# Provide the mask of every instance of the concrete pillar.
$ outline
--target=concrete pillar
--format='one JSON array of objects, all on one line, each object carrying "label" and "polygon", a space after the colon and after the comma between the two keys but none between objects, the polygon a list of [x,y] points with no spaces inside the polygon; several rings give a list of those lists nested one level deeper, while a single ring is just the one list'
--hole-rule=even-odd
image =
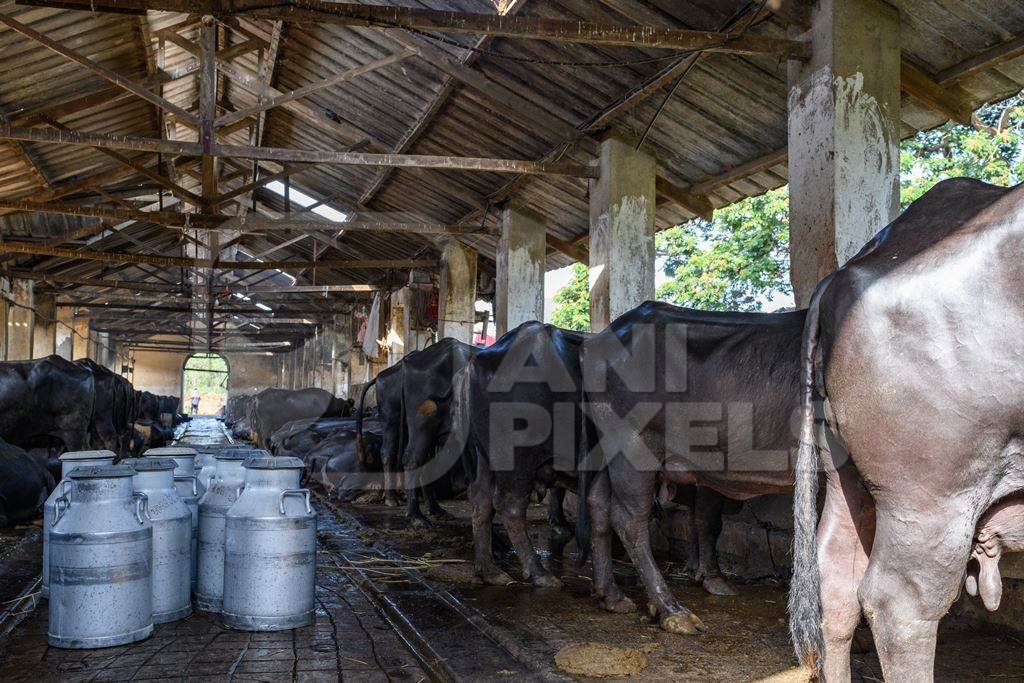
[{"label": "concrete pillar", "polygon": [[439,336],[455,338],[466,343],[472,343],[473,329],[475,321],[476,285],[477,273],[477,254],[475,250],[454,239],[449,239],[442,251],[439,302]]},{"label": "concrete pillar", "polygon": [[56,344],[56,354],[67,360],[73,360],[73,340],[74,318],[74,308],[67,306],[61,306],[56,308],[56,315],[57,323],[55,332]]},{"label": "concrete pillar", "polygon": [[656,162],[652,156],[636,150],[632,143],[611,134],[601,141],[599,177],[590,181],[590,267],[589,276],[591,328],[596,331],[603,329],[610,321],[654,296],[654,227],[656,203]]},{"label": "concrete pillar", "polygon": [[90,351],[89,326],[89,316],[80,312],[76,312],[74,318],[74,330],[72,360],[83,359],[89,357]]},{"label": "concrete pillar", "polygon": [[349,360],[352,349],[351,332],[352,323],[350,314],[343,313],[334,315],[331,324],[331,337],[330,360],[332,392],[338,397],[347,397],[349,389]]},{"label": "concrete pillar", "polygon": [[7,360],[27,360],[33,358],[34,296],[34,283],[26,280],[12,279],[10,285],[10,290],[7,315]]},{"label": "concrete pillar", "polygon": [[818,281],[856,254],[871,237],[893,219],[898,212],[900,105],[900,38],[898,10],[881,0],[820,0],[812,5],[812,29],[795,37],[810,41],[814,51],[809,62],[789,61],[789,168],[791,277],[797,306],[806,306]]},{"label": "concrete pillar", "polygon": [[502,231],[496,256],[497,266],[497,275],[494,312],[497,338],[524,322],[532,320],[543,320],[544,310],[544,266],[546,251],[546,230],[542,217],[522,207],[512,205],[505,208],[502,213]]},{"label": "concrete pillar", "polygon": [[390,306],[390,319],[387,327],[388,353],[388,366],[393,365],[401,360],[406,353],[405,346],[406,336],[405,332],[406,316],[405,308],[407,297],[404,288],[392,294]]},{"label": "concrete pillar", "polygon": [[56,298],[53,293],[35,293],[35,304],[36,314],[34,318],[32,358],[42,358],[56,353],[56,337],[57,319]]}]

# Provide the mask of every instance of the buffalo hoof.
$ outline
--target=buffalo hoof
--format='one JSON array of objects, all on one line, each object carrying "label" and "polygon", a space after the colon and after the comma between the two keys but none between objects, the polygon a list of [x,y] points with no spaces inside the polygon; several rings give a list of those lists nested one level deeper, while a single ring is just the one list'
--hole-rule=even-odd
[{"label": "buffalo hoof", "polygon": [[723,577],[705,577],[702,582],[703,588],[710,594],[718,596],[733,596],[737,594],[735,590],[731,586]]},{"label": "buffalo hoof", "polygon": [[427,513],[434,521],[450,521],[454,519],[454,517],[442,507],[438,506],[437,508],[431,510]]},{"label": "buffalo hoof", "polygon": [[409,526],[416,529],[427,529],[433,526],[431,522],[425,517],[421,515],[417,515],[409,518]]},{"label": "buffalo hoof", "polygon": [[637,607],[633,600],[623,594],[616,598],[606,597],[601,600],[600,604],[603,609],[609,612],[616,613],[631,613],[636,611]]},{"label": "buffalo hoof", "polygon": [[397,496],[393,494],[389,495],[385,495],[384,502],[385,507],[399,507],[399,502]]},{"label": "buffalo hoof", "polygon": [[660,627],[664,630],[673,633],[691,635],[696,635],[706,631],[706,627],[698,617],[689,611],[678,612],[661,618],[660,623]]},{"label": "buffalo hoof", "polygon": [[539,574],[530,578],[534,586],[540,588],[551,588],[560,589],[563,585],[561,580],[553,574]]},{"label": "buffalo hoof", "polygon": [[496,568],[483,571],[477,573],[485,584],[497,586],[506,586],[514,583],[513,578],[505,572]]}]

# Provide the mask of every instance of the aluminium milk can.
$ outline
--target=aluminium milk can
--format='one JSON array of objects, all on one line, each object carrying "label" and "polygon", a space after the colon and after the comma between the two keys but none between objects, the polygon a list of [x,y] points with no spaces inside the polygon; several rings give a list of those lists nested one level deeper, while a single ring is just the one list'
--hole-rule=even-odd
[{"label": "aluminium milk can", "polygon": [[77,467],[85,467],[112,464],[116,456],[112,451],[106,450],[82,451],[68,452],[60,455],[61,469],[61,480],[44,503],[42,588],[41,593],[43,597],[47,597],[49,590],[49,555],[48,548],[50,531],[52,524],[56,499],[66,494],[70,489],[71,482],[68,478],[68,474]]},{"label": "aluminium milk can", "polygon": [[192,551],[191,513],[188,507],[181,499],[175,487],[174,476],[174,463],[168,459],[142,458],[135,462],[134,490],[147,495],[148,519],[153,529],[153,561],[152,565],[153,591],[153,623],[158,624],[177,620],[191,615],[191,583]]},{"label": "aluminium milk can", "polygon": [[174,483],[179,495],[190,511],[192,516],[192,558],[191,581],[194,589],[197,579],[197,565],[198,501],[205,492],[205,488],[201,487],[195,473],[195,459],[197,454],[194,449],[187,447],[171,447],[150,448],[142,455],[146,457],[171,459],[177,464],[174,473]]},{"label": "aluminium milk can", "polygon": [[245,460],[245,486],[241,495],[228,511],[226,518],[224,594],[222,614],[225,627],[250,631],[274,631],[300,627],[312,623],[314,612],[316,552],[316,516],[310,504],[310,492],[299,485],[303,462],[295,457],[262,457]]},{"label": "aluminium milk can", "polygon": [[214,455],[221,451],[220,447],[208,447],[196,447],[197,454],[195,458],[195,469],[200,488],[205,491],[209,486],[209,482],[213,475],[216,460]]},{"label": "aluminium milk can", "polygon": [[146,494],[133,492],[134,470],[125,464],[75,468],[70,474],[70,494],[57,498],[50,541],[49,645],[62,648],[101,648],[131,643],[148,637],[152,632],[152,577],[153,529],[146,516]]},{"label": "aluminium milk can", "polygon": [[245,456],[228,451],[217,455],[214,475],[210,482],[210,486],[199,503],[198,550],[198,573],[195,594],[197,609],[209,612],[221,612],[224,584],[225,514],[241,493],[244,483],[244,470],[242,466]]}]

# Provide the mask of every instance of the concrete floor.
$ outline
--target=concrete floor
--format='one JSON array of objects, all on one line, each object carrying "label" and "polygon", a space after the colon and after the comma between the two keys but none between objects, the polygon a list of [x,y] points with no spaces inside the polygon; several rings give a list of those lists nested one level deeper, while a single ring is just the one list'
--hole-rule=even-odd
[{"label": "concrete floor", "polygon": [[[574,542],[560,545],[549,539],[542,506],[530,507],[530,532],[544,560],[566,583],[561,590],[540,590],[520,582],[504,588],[482,586],[473,576],[469,513],[465,500],[444,503],[453,518],[426,531],[407,527],[401,510],[370,505],[340,508],[320,498],[318,524],[317,618],[314,626],[280,633],[252,634],[223,629],[216,615],[201,614],[156,628],[153,637],[130,646],[91,651],[59,650],[46,646],[47,602],[31,612],[33,600],[9,602],[7,623],[25,619],[0,641],[0,681],[208,680],[289,681],[572,681],[554,662],[563,647],[591,642],[646,651],[647,667],[630,680],[759,681],[806,681],[806,674],[795,665],[787,634],[784,586],[771,583],[738,584],[738,596],[722,598],[707,595],[684,576],[676,564],[666,565],[669,582],[678,598],[704,620],[709,632],[696,637],[667,634],[639,614],[607,614],[590,598],[589,567],[576,568]],[[1024,665],[1019,656],[1022,640],[1012,633],[985,632],[948,623],[942,629],[936,667],[937,680],[1024,679]],[[32,577],[39,531],[29,528],[0,536],[0,595],[0,603],[12,599],[11,587]],[[226,440],[217,421],[199,417],[179,435],[181,443],[204,445]],[[855,655],[854,681],[881,681],[880,667],[873,654]],[[639,605],[644,597],[629,563],[616,562],[617,579]],[[499,562],[515,577],[519,569],[501,532],[494,537]]]}]

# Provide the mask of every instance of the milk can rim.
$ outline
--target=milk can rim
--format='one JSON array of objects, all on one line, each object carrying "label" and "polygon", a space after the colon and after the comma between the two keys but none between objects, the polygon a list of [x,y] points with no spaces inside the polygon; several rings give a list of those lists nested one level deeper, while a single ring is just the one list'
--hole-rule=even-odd
[{"label": "milk can rim", "polygon": [[103,465],[105,466],[83,467],[76,468],[66,476],[72,479],[114,478],[134,476],[135,470],[131,467],[127,465]]}]

